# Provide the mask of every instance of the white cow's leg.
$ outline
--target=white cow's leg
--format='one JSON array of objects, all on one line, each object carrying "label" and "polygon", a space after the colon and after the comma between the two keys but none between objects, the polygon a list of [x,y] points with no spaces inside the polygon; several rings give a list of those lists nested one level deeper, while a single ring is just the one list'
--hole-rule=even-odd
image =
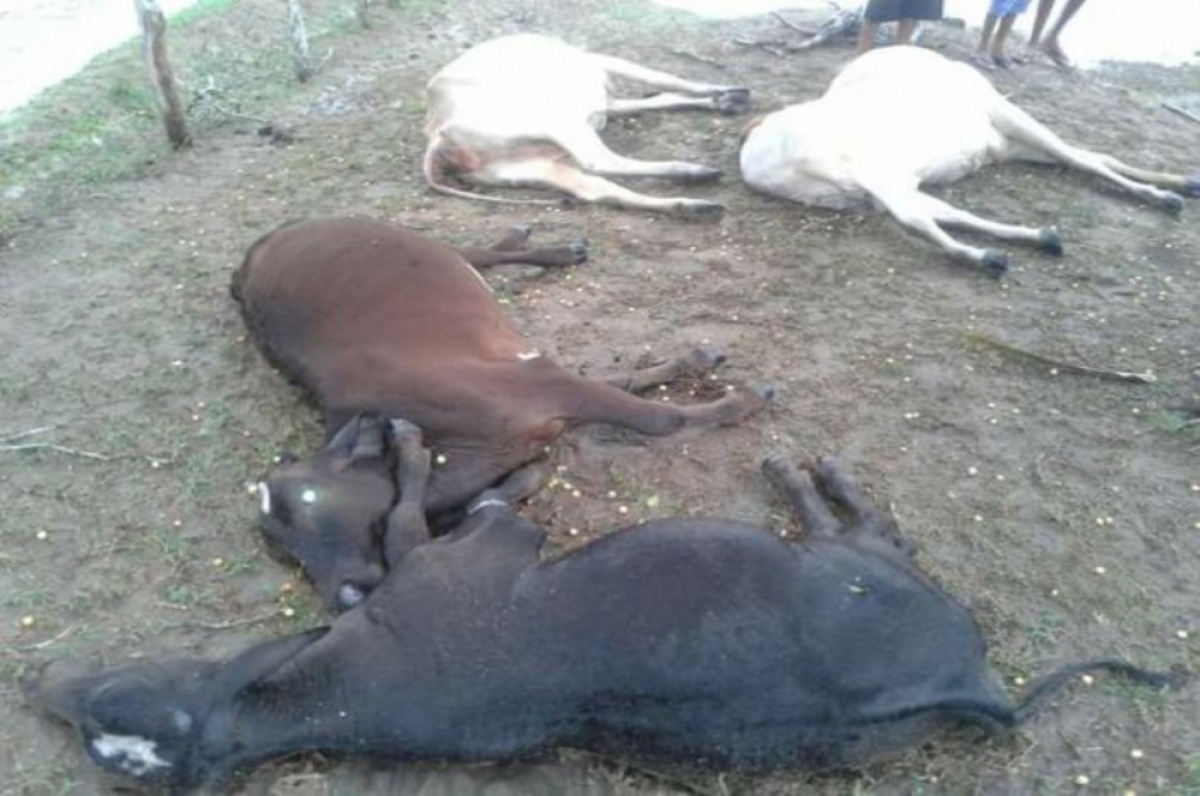
[{"label": "white cow's leg", "polygon": [[[1049,156],[1058,162],[1101,177],[1150,202],[1161,206],[1174,214],[1182,210],[1183,200],[1178,194],[1130,179],[1112,165],[1113,158],[1068,144],[1048,128],[1019,108],[1007,102],[1000,102],[992,110],[992,121],[1000,132],[1024,146]],[[1012,154],[1017,157],[1022,157],[1021,147],[1016,147]]]},{"label": "white cow's leg", "polygon": [[668,177],[693,182],[717,180],[721,171],[711,167],[679,161],[643,161],[625,157],[611,151],[592,128],[584,123],[549,132],[545,137],[567,152],[584,171],[611,176],[647,176]]},{"label": "white cow's leg", "polygon": [[725,114],[733,114],[745,112],[749,108],[750,92],[746,87],[690,81],[668,73],[648,68],[627,60],[603,54],[589,53],[595,62],[610,75],[638,82],[668,91],[675,91],[689,94],[710,96],[714,97],[716,109]]},{"label": "white cow's leg", "polygon": [[920,194],[938,224],[960,227],[990,235],[1001,239],[1032,243],[1045,252],[1059,257],[1062,253],[1062,244],[1060,235],[1053,229],[1041,229],[992,221],[955,207],[939,199],[924,194]]},{"label": "white cow's leg", "polygon": [[1194,175],[1190,177],[1167,172],[1157,172],[1146,170],[1131,166],[1111,156],[1103,156],[1111,168],[1126,177],[1141,182],[1149,183],[1191,196],[1200,196],[1200,175]]},{"label": "white cow's leg", "polygon": [[967,245],[956,240],[939,227],[928,197],[914,189],[885,186],[872,186],[864,183],[863,187],[903,226],[912,232],[936,244],[956,259],[968,264],[981,267],[993,276],[1000,277],[1007,269],[1007,257],[1000,253]]},{"label": "white cow's leg", "polygon": [[609,115],[629,114],[655,110],[682,109],[693,109],[710,110],[717,109],[715,97],[691,96],[674,93],[663,93],[648,97],[632,99],[610,98],[608,102],[607,111]]},{"label": "white cow's leg", "polygon": [[572,164],[548,159],[532,159],[523,161],[492,163],[472,175],[475,179],[492,185],[528,186],[559,189],[583,201],[674,214],[690,218],[717,218],[723,211],[723,206],[712,202],[680,197],[658,197],[637,193],[601,177],[584,173]]}]

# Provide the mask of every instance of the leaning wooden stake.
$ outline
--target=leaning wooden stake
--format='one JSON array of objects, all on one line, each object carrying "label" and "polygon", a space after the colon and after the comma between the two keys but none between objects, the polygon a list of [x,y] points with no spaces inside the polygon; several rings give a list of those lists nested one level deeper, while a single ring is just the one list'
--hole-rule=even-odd
[{"label": "leaning wooden stake", "polygon": [[313,75],[314,69],[310,53],[307,33],[303,14],[300,4],[300,0],[287,0],[290,32],[292,61],[295,75],[298,81],[305,82]]},{"label": "leaning wooden stake", "polygon": [[191,137],[187,127],[183,106],[179,98],[168,56],[165,36],[166,26],[165,17],[155,0],[134,0],[143,36],[143,47],[148,69],[156,88],[159,107],[166,129],[168,139],[175,150],[190,146]]}]

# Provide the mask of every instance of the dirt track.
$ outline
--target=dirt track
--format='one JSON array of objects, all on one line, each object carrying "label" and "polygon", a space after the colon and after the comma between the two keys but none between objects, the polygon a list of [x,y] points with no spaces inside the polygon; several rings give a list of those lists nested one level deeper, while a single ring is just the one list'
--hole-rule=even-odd
[{"label": "dirt track", "polygon": [[[99,777],[73,737],[23,707],[17,679],[54,656],[217,655],[323,620],[319,606],[293,572],[267,556],[252,529],[256,505],[246,489],[279,450],[309,450],[320,438],[313,410],[248,348],[227,293],[228,276],[251,240],[284,220],[324,214],[365,214],[411,224],[453,242],[488,242],[512,222],[532,222],[538,241],[588,237],[592,262],[563,274],[503,267],[487,277],[527,333],[562,362],[590,373],[611,372],[706,341],[729,354],[724,376],[779,387],[777,406],[743,427],[685,439],[642,440],[595,428],[576,431],[553,454],[574,489],[546,491],[530,507],[564,545],[645,516],[720,514],[798,531],[756,470],[766,451],[839,454],[920,547],[923,566],[976,611],[1009,684],[1070,659],[1120,655],[1152,667],[1199,664],[1200,438],[1176,408],[1200,406],[1200,351],[1196,203],[1175,220],[1079,175],[1025,165],[992,169],[939,194],[995,219],[1059,225],[1068,248],[1061,261],[1016,248],[1014,274],[1000,284],[958,266],[879,215],[811,211],[754,195],[736,180],[737,137],[744,120],[685,113],[615,122],[605,134],[615,150],[637,157],[676,156],[723,167],[722,183],[682,190],[729,205],[722,223],[698,224],[602,208],[536,210],[476,204],[429,194],[419,177],[421,90],[430,73],[467,45],[500,33],[535,29],[694,78],[749,85],[759,112],[817,95],[850,52],[836,46],[784,59],[732,40],[786,38],[773,20],[707,23],[635,3],[502,1],[376,11],[376,27],[329,37],[336,52],[310,87],[265,94],[251,114],[291,130],[296,141],[282,147],[255,133],[260,122],[225,118],[201,127],[195,150],[170,158],[150,131],[139,143],[153,161],[137,180],[72,182],[70,173],[24,194],[0,257],[1,436],[52,425],[53,431],[6,442],[51,442],[108,459],[48,450],[0,453],[0,675],[0,793],[97,793]],[[966,733],[856,775],[721,780],[744,793],[1063,793],[1083,774],[1096,792],[1181,793],[1200,788],[1200,688],[1164,697],[1109,683],[1077,688],[1015,738],[981,743]],[[1200,146],[1200,127],[1157,108],[1154,97],[1195,80],[1195,72],[1146,70],[1071,76],[1031,67],[995,78],[1003,91],[1067,138],[1147,167],[1186,170]],[[246,793],[394,793],[402,782],[448,793],[500,779],[511,793],[674,788],[624,767],[568,754],[559,768],[384,771],[311,759],[264,768],[242,785]],[[178,69],[215,52],[230,64],[251,56],[227,45],[267,19],[265,0],[251,0],[176,32]],[[969,331],[1071,361],[1157,375],[1146,387],[1051,371],[967,339]],[[926,41],[951,56],[966,52],[965,35],[938,28]],[[716,778],[691,783],[718,793]]]}]

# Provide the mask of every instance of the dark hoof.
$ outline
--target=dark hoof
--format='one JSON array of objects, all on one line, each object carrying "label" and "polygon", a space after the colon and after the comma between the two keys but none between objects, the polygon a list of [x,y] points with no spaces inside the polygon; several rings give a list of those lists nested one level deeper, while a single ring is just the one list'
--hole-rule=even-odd
[{"label": "dark hoof", "polygon": [[736,115],[744,113],[750,109],[750,90],[746,88],[734,88],[723,92],[716,97],[716,108],[722,115]]},{"label": "dark hoof", "polygon": [[723,216],[725,208],[721,204],[699,200],[687,200],[677,205],[677,214],[685,219],[704,221],[713,221],[718,220]]},{"label": "dark hoof", "polygon": [[841,466],[839,461],[834,456],[824,455],[818,457],[816,461],[811,465],[810,469],[824,480],[829,479],[836,478],[841,475]]},{"label": "dark hoof", "polygon": [[775,397],[776,393],[775,388],[770,386],[752,386],[748,389],[764,403],[771,403]]},{"label": "dark hoof", "polygon": [[586,240],[580,240],[569,243],[567,247],[572,255],[573,260],[571,264],[581,264],[587,261],[588,257],[588,245]]},{"label": "dark hoof", "polygon": [[785,454],[781,452],[773,452],[764,457],[761,463],[761,471],[769,478],[785,473],[794,466],[789,457]]},{"label": "dark hoof", "polygon": [[727,357],[721,352],[714,349],[699,347],[691,352],[688,357],[688,370],[694,374],[703,374],[713,371],[725,363]]},{"label": "dark hoof", "polygon": [[1183,197],[1177,194],[1168,191],[1162,202],[1162,208],[1172,215],[1178,215],[1182,212],[1184,204]]},{"label": "dark hoof", "polygon": [[696,166],[689,172],[680,176],[680,180],[687,184],[698,184],[714,182],[720,179],[722,173],[719,169],[703,166]]},{"label": "dark hoof", "polygon": [[1063,256],[1063,243],[1060,235],[1056,230],[1050,229],[1045,229],[1040,232],[1037,245],[1039,250],[1044,253],[1054,256]]},{"label": "dark hoof", "polygon": [[1200,197],[1200,174],[1186,179],[1184,194],[1190,197]]},{"label": "dark hoof", "polygon": [[422,436],[421,429],[410,421],[402,418],[391,418],[388,422],[391,436],[393,440],[398,440],[404,438],[420,440]]},{"label": "dark hoof", "polygon": [[1008,256],[1002,253],[987,249],[979,263],[980,267],[989,275],[998,279],[1005,275],[1009,266],[1009,261]]}]

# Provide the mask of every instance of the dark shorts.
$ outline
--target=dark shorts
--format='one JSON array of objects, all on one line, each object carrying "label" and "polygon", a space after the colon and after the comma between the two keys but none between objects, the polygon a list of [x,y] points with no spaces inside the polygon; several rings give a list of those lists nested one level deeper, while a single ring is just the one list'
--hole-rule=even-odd
[{"label": "dark shorts", "polygon": [[943,0],[869,0],[864,13],[864,18],[869,21],[880,22],[888,22],[904,19],[937,20],[943,18]]}]

